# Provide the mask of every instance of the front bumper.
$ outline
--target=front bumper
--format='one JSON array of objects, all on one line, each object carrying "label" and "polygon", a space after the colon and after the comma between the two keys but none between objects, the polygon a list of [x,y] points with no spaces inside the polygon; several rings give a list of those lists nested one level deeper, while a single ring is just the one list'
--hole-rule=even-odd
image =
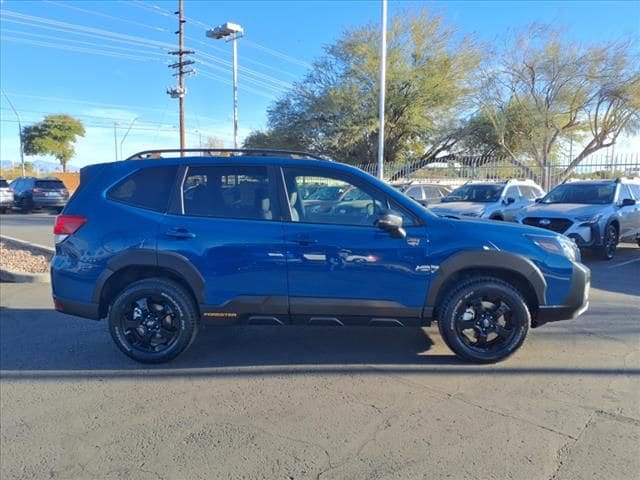
[{"label": "front bumper", "polygon": [[538,327],[546,323],[576,318],[587,310],[589,306],[589,292],[591,280],[591,272],[587,267],[579,263],[574,263],[573,272],[571,282],[571,289],[560,305],[546,306],[548,305],[540,306],[532,325],[534,327]]}]

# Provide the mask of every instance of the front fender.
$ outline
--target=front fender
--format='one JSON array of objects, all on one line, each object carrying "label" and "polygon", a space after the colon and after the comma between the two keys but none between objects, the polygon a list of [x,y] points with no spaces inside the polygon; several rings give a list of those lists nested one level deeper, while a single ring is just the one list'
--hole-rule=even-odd
[{"label": "front fender", "polygon": [[504,251],[488,250],[473,250],[456,253],[440,264],[437,274],[433,280],[425,302],[425,311],[431,311],[435,308],[437,300],[441,294],[444,284],[454,275],[465,270],[486,268],[493,270],[498,269],[520,274],[529,282],[533,289],[539,305],[546,305],[547,284],[541,271],[533,262],[524,256]]}]

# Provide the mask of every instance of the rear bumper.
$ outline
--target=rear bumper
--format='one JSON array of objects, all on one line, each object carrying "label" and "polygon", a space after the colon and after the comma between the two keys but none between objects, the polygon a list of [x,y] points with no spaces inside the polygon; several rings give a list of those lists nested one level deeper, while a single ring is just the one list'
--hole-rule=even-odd
[{"label": "rear bumper", "polygon": [[66,206],[68,199],[62,198],[50,197],[52,198],[41,197],[37,197],[33,199],[33,206],[36,208],[45,208],[62,207]]},{"label": "rear bumper", "polygon": [[9,198],[0,198],[0,207],[4,208],[7,207],[13,206],[14,202],[13,199]]},{"label": "rear bumper", "polygon": [[55,309],[59,312],[70,315],[96,320],[100,320],[99,309],[99,304],[80,302],[73,300],[65,299],[54,296],[53,299]]},{"label": "rear bumper", "polygon": [[591,271],[585,266],[578,263],[574,263],[571,287],[570,291],[560,305],[548,306],[540,306],[536,317],[533,323],[533,327],[538,327],[546,323],[576,318],[587,310],[589,306],[589,293],[591,277]]}]

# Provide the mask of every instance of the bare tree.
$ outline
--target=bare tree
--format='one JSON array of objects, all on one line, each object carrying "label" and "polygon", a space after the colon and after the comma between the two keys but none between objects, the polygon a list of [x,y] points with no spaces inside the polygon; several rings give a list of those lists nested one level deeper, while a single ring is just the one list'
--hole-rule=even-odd
[{"label": "bare tree", "polygon": [[556,164],[561,147],[571,138],[578,141],[582,146],[561,175],[561,180],[568,177],[576,166],[587,156],[600,149],[613,145],[623,132],[635,132],[640,125],[640,64],[635,46],[631,41],[608,43],[596,46],[587,46],[564,41],[559,32],[543,26],[533,25],[517,37],[512,45],[504,49],[491,66],[484,68],[481,76],[482,84],[478,94],[479,114],[492,125],[494,132],[493,139],[514,164],[533,172],[535,168],[544,187],[549,187],[549,170]]}]

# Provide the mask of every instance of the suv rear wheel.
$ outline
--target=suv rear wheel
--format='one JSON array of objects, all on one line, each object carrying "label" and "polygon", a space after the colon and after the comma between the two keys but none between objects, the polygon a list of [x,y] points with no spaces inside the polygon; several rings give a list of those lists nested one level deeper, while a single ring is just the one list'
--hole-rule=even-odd
[{"label": "suv rear wheel", "polygon": [[516,351],[525,340],[531,320],[530,313],[523,297],[517,290],[504,281],[489,277],[479,277],[465,282],[449,295],[445,300],[438,316],[438,325],[443,340],[454,353],[463,359],[478,363],[492,363],[505,359]]},{"label": "suv rear wheel", "polygon": [[166,279],[153,278],[135,282],[120,293],[111,306],[108,318],[111,336],[119,349],[134,360],[145,363],[162,363],[173,359],[193,343],[199,328],[199,320],[196,307],[192,297],[179,285]]}]

